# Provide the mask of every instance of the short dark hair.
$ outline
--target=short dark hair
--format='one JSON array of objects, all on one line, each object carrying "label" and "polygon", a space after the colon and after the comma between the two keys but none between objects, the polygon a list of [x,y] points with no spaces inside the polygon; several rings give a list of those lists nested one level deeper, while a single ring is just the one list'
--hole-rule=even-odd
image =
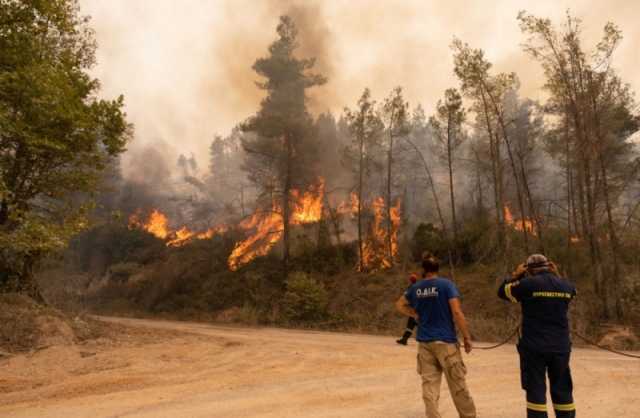
[{"label": "short dark hair", "polygon": [[424,257],[422,261],[422,267],[425,273],[437,273],[439,270],[440,264],[438,259],[434,256],[429,255],[431,256]]}]

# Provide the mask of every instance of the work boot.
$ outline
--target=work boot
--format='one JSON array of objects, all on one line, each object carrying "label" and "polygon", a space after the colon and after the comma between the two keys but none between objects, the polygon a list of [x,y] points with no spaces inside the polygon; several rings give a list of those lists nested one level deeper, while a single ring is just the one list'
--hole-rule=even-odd
[{"label": "work boot", "polygon": [[396,340],[397,343],[403,345],[407,345],[408,340],[412,333],[411,331],[405,331],[403,335],[400,339]]}]

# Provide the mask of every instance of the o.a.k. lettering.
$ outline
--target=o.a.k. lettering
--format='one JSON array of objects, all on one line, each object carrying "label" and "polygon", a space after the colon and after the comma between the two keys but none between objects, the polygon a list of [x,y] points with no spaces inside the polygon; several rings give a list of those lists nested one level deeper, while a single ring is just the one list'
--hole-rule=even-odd
[{"label": "o.a.k. lettering", "polygon": [[435,287],[431,287],[429,288],[421,289],[417,289],[416,293],[417,297],[421,298],[432,297],[437,297],[438,295],[438,289]]}]

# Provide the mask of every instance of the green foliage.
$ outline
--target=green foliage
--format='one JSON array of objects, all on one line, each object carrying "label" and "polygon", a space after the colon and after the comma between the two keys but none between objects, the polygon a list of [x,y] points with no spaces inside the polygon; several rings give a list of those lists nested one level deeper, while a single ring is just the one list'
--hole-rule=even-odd
[{"label": "green foliage", "polygon": [[328,297],[328,293],[322,284],[313,279],[310,275],[300,272],[292,273],[287,281],[287,288],[282,303],[285,316],[290,320],[295,321],[311,321],[323,319],[327,315]]},{"label": "green foliage", "polygon": [[357,243],[344,244],[318,247],[306,247],[292,259],[292,268],[295,269],[308,272],[318,272],[323,274],[332,275],[337,274],[347,266],[355,266],[358,256]]},{"label": "green foliage", "polygon": [[423,252],[427,251],[442,260],[446,259],[448,256],[448,245],[447,238],[443,232],[430,223],[426,224],[421,222],[415,230],[411,244],[412,253],[414,261],[419,261]]},{"label": "green foliage", "polygon": [[257,83],[260,88],[266,91],[267,95],[262,101],[258,112],[243,124],[244,131],[250,133],[243,141],[243,147],[248,154],[244,168],[247,170],[249,180],[256,185],[264,198],[260,204],[267,210],[273,210],[275,205],[283,220],[283,259],[285,267],[289,260],[290,237],[291,193],[293,189],[303,190],[310,182],[315,181],[313,158],[316,154],[314,137],[313,120],[306,107],[306,90],[326,82],[325,77],[310,72],[315,63],[315,58],[299,59],[293,54],[298,46],[296,26],[290,17],[283,15],[277,28],[278,38],[269,47],[269,56],[256,60],[252,68],[266,81]]},{"label": "green foliage", "polygon": [[71,239],[68,255],[73,266],[78,270],[95,274],[103,274],[110,265],[124,263],[146,264],[163,256],[166,249],[164,242],[148,232],[138,229],[130,229],[122,224],[104,224],[90,229]]},{"label": "green foliage", "polygon": [[96,99],[100,83],[87,73],[95,62],[95,41],[86,17],[79,15],[79,6],[76,0],[23,1],[0,1],[0,52],[0,199],[0,239],[13,245],[3,246],[0,267],[4,275],[24,276],[24,263],[31,263],[45,253],[63,248],[78,227],[87,226],[78,221],[84,208],[68,204],[80,192],[94,191],[100,173],[110,158],[124,151],[130,131],[123,112],[123,97],[110,101]]},{"label": "green foliage", "polygon": [[306,109],[306,89],[323,84],[327,81],[320,75],[309,72],[315,64],[315,59],[299,59],[293,54],[298,46],[297,35],[298,31],[292,19],[283,15],[277,28],[278,39],[269,46],[269,56],[256,60],[252,68],[266,80],[257,85],[267,92],[267,96],[262,102],[258,113],[243,124],[243,130],[257,134],[243,139],[243,146],[249,154],[246,167],[249,173],[249,179],[257,184],[263,189],[273,188],[274,177],[277,181],[283,182],[293,176],[297,178],[308,170],[309,147],[314,144],[309,140],[311,135],[312,119]]}]

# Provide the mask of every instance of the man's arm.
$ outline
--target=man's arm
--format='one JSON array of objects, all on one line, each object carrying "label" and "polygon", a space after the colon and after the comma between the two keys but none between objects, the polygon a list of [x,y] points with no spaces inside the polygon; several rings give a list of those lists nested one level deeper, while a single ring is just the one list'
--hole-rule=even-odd
[{"label": "man's arm", "polygon": [[503,281],[498,290],[498,297],[505,300],[516,303],[519,302],[512,296],[512,289],[514,284],[520,280],[518,279],[508,278]]},{"label": "man's arm", "polygon": [[526,272],[526,264],[520,264],[511,274],[511,278],[506,278],[500,286],[498,290],[498,297],[505,300],[516,303],[519,301],[512,293],[513,287],[518,285],[521,278],[523,278]]},{"label": "man's arm", "polygon": [[460,300],[458,297],[449,299],[449,303],[455,324],[462,334],[464,339],[464,345],[466,353],[470,353],[472,350],[472,346],[471,337],[467,325],[466,319],[462,310]]},{"label": "man's arm", "polygon": [[419,319],[417,312],[410,306],[409,302],[406,297],[403,295],[397,300],[396,305],[396,309],[402,314],[409,317],[412,317],[417,320]]}]

